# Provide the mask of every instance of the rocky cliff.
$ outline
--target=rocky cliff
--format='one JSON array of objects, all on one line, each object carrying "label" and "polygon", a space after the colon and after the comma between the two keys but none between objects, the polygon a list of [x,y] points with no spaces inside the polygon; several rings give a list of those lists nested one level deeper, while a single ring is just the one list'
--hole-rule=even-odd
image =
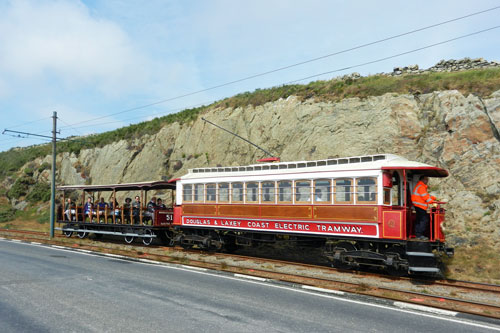
[{"label": "rocky cliff", "polygon": [[[345,99],[339,102],[317,102],[313,98],[301,101],[293,96],[256,107],[250,106],[239,108],[214,108],[207,111],[202,116],[252,141],[281,157],[282,161],[303,160],[380,153],[393,153],[415,160],[448,169],[451,175],[445,179],[431,180],[430,187],[437,197],[447,202],[447,235],[450,242],[456,245],[474,245],[482,242],[500,249],[500,121],[500,89],[485,99],[473,95],[465,96],[454,90],[416,95],[387,94],[377,97]],[[206,123],[199,118],[190,124],[174,123],[163,127],[159,133],[132,140],[123,140],[100,148],[82,149],[78,155],[66,153],[58,155],[57,163],[59,167],[58,181],[62,184],[113,183],[166,179],[183,175],[190,168],[206,166],[219,166],[248,164],[263,156],[261,152],[244,142]],[[40,179],[49,178],[49,169],[33,175]],[[38,165],[51,160],[48,156],[33,162]]]}]

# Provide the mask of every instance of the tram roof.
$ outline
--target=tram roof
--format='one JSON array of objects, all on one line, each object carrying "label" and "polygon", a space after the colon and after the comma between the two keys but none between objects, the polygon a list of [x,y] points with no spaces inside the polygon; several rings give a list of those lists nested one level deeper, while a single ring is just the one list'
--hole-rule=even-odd
[{"label": "tram roof", "polygon": [[91,192],[94,191],[110,191],[117,190],[122,191],[145,190],[154,190],[169,189],[173,190],[177,187],[175,181],[147,181],[145,182],[130,183],[118,184],[94,185],[72,185],[58,186],[56,190],[82,190]]},{"label": "tram roof", "polygon": [[431,177],[444,177],[448,176],[448,172],[444,169],[428,165],[420,162],[412,161],[400,156],[392,154],[378,154],[376,155],[370,155],[335,158],[311,161],[303,161],[264,163],[245,166],[215,167],[190,169],[187,175],[180,178],[183,179],[204,178],[213,177],[236,176],[268,174],[296,173],[307,171],[307,172],[342,171],[375,170],[411,170],[417,173]]}]

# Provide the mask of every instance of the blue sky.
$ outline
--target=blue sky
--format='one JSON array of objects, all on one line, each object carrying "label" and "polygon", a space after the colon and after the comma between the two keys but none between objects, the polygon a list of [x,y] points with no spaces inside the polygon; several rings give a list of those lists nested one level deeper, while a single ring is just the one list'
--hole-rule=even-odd
[{"label": "blue sky", "polygon": [[[375,45],[227,86],[133,111],[93,121],[88,120],[197,91],[242,78],[339,51],[500,5],[499,1],[482,0],[474,1],[420,1],[260,0],[138,1],[102,0],[82,1],[20,0],[10,1],[0,0],[0,130],[6,129],[50,135],[53,110],[58,112],[61,137],[102,132],[214,101],[242,92],[279,85],[308,76],[378,59],[499,25],[500,9]],[[393,67],[417,64],[422,68],[430,67],[442,59],[459,59],[466,57],[500,61],[500,28],[482,34],[374,64],[313,79],[327,79],[355,71],[365,75],[392,71]],[[45,142],[39,139],[24,139],[1,135],[0,151]]]}]

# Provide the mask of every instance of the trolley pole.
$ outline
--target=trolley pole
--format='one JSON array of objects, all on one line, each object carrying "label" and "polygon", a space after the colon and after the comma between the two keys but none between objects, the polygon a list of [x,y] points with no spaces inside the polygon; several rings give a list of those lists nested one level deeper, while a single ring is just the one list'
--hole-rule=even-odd
[{"label": "trolley pole", "polygon": [[55,206],[55,192],[56,170],[56,138],[57,117],[57,113],[55,110],[53,113],[53,119],[52,142],[52,168],[51,187],[50,222],[50,239],[54,238]]}]

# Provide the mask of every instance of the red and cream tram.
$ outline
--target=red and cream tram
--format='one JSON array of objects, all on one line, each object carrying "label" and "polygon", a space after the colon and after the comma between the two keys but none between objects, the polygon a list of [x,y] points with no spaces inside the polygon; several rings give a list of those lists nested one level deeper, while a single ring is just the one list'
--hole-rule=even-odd
[{"label": "red and cream tram", "polygon": [[[291,241],[312,246],[324,247],[326,257],[336,266],[349,267],[367,266],[407,270],[411,273],[440,273],[440,258],[443,253],[452,254],[454,249],[445,248],[445,239],[441,227],[444,220],[444,209],[438,204],[430,210],[429,241],[418,241],[414,236],[415,213],[411,204],[411,192],[421,175],[432,177],[445,177],[449,174],[446,170],[406,159],[395,155],[382,154],[310,161],[267,163],[242,166],[199,168],[189,170],[188,174],[164,184],[176,189],[172,221],[148,230],[154,234],[161,234],[162,239],[169,238],[171,244],[215,250],[233,250],[240,246],[252,246],[264,242]],[[140,228],[136,227],[136,236],[141,237]]]}]

